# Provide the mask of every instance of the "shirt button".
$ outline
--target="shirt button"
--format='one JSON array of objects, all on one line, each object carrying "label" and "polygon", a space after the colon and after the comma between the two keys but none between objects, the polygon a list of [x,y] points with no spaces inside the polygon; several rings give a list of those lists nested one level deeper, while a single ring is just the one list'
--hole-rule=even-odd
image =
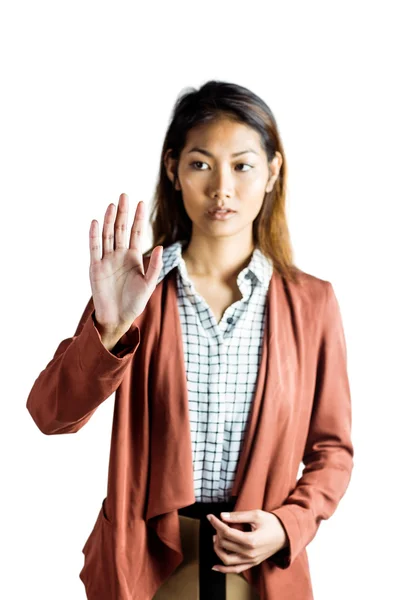
[{"label": "shirt button", "polygon": [[229,317],[228,319],[227,317],[227,322],[228,324],[232,324],[233,322],[233,318]]}]

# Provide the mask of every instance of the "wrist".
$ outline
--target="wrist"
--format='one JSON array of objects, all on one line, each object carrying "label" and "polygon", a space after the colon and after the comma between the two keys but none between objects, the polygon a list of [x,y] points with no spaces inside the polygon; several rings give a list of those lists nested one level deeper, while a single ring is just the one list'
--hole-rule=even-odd
[{"label": "wrist", "polygon": [[289,539],[286,530],[283,525],[279,518],[274,515],[276,519],[279,533],[278,536],[279,548],[280,550],[289,547]]},{"label": "wrist", "polygon": [[129,326],[118,325],[114,326],[105,326],[98,322],[94,312],[93,317],[93,321],[95,326],[102,338],[109,338],[122,337],[126,332],[129,328]]}]

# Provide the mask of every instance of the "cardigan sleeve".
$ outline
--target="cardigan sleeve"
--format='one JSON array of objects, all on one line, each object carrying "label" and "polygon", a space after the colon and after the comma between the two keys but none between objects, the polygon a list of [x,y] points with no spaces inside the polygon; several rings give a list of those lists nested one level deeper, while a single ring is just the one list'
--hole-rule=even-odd
[{"label": "cardigan sleeve", "polygon": [[80,430],[89,420],[99,405],[117,389],[129,364],[140,343],[140,330],[134,322],[129,331],[128,343],[123,343],[120,339],[114,350],[115,354],[109,352],[102,342],[100,334],[95,326],[93,297],[91,296],[85,308],[73,337],[65,339],[60,343],[52,359],[41,372],[34,383],[27,400],[26,406],[38,428],[45,434],[53,434],[74,433]]},{"label": "cardigan sleeve", "polygon": [[347,367],[347,351],[339,305],[331,283],[325,281],[326,291],[325,304],[322,315],[322,332],[319,345],[316,381],[312,411],[303,459],[304,467],[301,478],[297,482],[296,486],[283,505],[272,511],[280,520],[287,534],[289,542],[287,546],[267,559],[282,569],[288,568],[300,553],[314,537],[322,520],[327,519],[333,514],[349,483],[353,466],[354,451],[351,439],[351,401]]}]

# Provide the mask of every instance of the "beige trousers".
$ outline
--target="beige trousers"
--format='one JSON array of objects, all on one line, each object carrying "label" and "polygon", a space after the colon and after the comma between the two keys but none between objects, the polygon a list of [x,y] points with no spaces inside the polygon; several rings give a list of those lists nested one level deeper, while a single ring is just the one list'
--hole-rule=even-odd
[{"label": "beige trousers", "polygon": [[[184,558],[182,562],[172,574],[161,586],[152,600],[199,600],[199,536],[200,520],[180,515],[179,515],[181,539]],[[227,573],[226,576],[226,600],[259,600],[259,596],[257,592],[251,588],[242,574]]]}]

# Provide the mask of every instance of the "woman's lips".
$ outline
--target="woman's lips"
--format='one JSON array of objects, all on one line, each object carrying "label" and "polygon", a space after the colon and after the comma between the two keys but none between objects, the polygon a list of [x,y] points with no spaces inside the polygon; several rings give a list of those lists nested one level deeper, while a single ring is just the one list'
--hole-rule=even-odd
[{"label": "woman's lips", "polygon": [[236,211],[230,210],[226,211],[214,211],[212,212],[208,211],[207,214],[211,219],[216,220],[226,220],[230,218],[235,214],[236,214]]}]

